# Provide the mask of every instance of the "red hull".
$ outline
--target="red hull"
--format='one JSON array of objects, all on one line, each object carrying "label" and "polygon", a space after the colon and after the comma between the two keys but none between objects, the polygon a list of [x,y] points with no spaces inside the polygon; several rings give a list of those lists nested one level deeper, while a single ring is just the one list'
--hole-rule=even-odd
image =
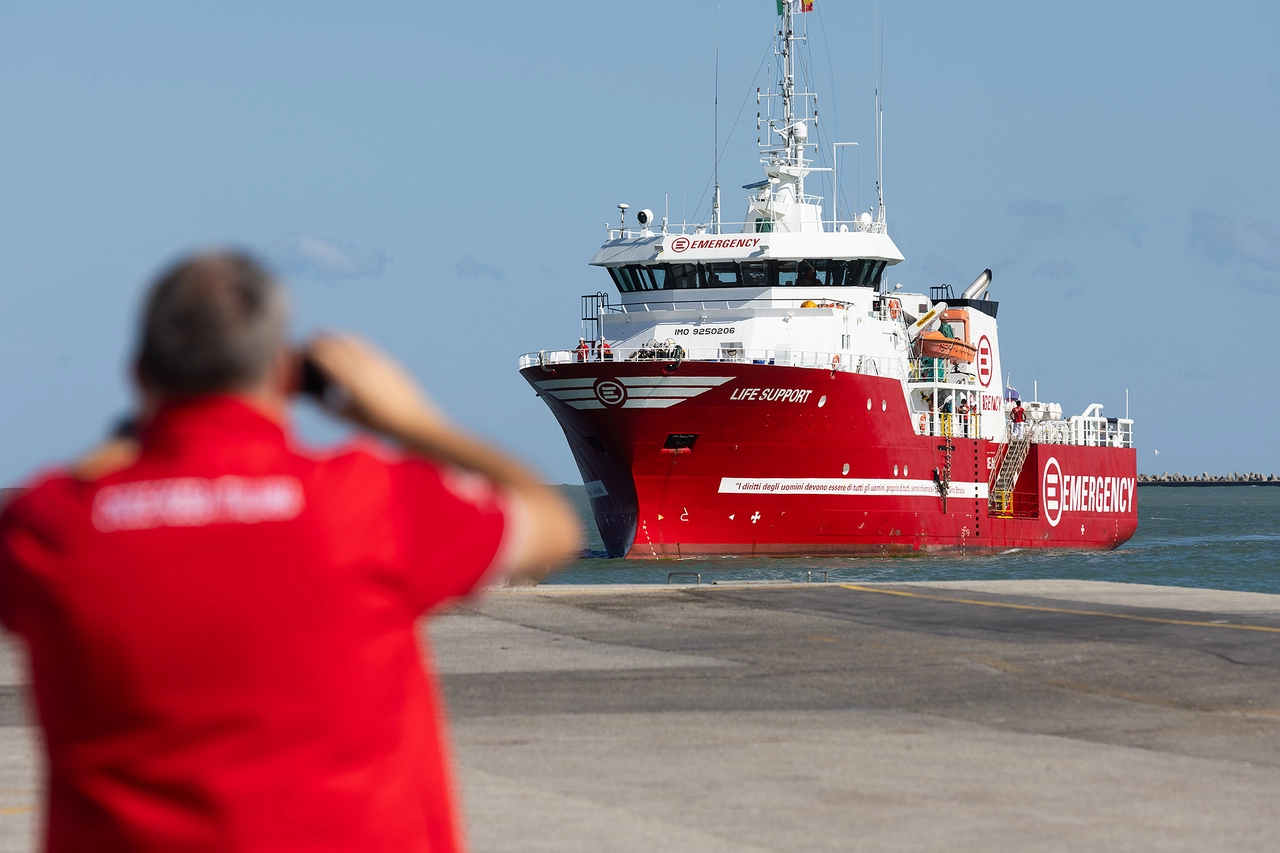
[{"label": "red hull", "polygon": [[[596,520],[610,556],[676,558],[703,555],[896,555],[949,552],[979,554],[1018,548],[1115,549],[1137,530],[1135,449],[1034,444],[1017,483],[1007,518],[990,515],[985,491],[998,444],[983,439],[917,436],[898,380],[852,373],[743,363],[686,362],[667,373],[662,362],[604,362],[522,370],[562,425],[589,491]],[[949,472],[950,488],[944,501],[937,480]]]}]

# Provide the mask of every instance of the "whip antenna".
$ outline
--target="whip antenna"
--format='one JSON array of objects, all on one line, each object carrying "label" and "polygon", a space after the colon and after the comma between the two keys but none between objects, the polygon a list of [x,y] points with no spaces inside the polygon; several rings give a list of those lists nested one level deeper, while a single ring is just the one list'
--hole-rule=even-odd
[{"label": "whip antenna", "polygon": [[876,121],[875,125],[876,139],[876,179],[878,210],[877,220],[881,223],[885,223],[885,209],[883,195],[883,28],[883,15],[877,2],[876,11],[879,26],[877,34],[876,55]]},{"label": "whip antenna", "polygon": [[713,172],[714,190],[712,220],[714,233],[721,233],[720,189],[718,181],[718,162],[719,158],[718,139],[718,67],[720,23],[720,4],[717,3],[717,25],[716,32],[713,125]]}]

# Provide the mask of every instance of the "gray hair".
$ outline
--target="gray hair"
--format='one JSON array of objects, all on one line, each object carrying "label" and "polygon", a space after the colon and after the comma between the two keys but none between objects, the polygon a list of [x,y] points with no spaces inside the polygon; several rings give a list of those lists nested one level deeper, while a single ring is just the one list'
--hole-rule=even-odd
[{"label": "gray hair", "polygon": [[244,390],[261,383],[284,344],[287,309],[283,288],[249,255],[233,252],[199,254],[180,261],[160,276],[149,292],[143,314],[137,362],[140,380],[157,391],[178,396]]}]

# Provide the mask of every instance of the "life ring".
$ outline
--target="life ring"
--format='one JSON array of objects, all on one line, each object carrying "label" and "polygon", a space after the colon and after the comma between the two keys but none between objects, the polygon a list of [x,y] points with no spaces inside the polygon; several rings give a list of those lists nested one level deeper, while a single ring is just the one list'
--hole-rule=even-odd
[{"label": "life ring", "polygon": [[923,413],[919,416],[919,431],[922,435],[926,432],[927,422],[927,414]]},{"label": "life ring", "polygon": [[887,300],[891,318],[895,320],[899,318],[901,310],[901,303],[897,298]]}]

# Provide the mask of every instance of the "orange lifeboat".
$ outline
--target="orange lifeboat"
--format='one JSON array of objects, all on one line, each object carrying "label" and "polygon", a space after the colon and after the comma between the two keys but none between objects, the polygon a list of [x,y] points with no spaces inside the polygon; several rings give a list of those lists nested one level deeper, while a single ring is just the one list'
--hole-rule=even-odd
[{"label": "orange lifeboat", "polygon": [[925,331],[916,339],[921,356],[944,359],[957,363],[961,362],[972,363],[976,360],[977,347],[969,342],[969,317],[966,308],[945,310],[942,314],[942,322],[950,326],[955,336],[949,338],[940,331]]},{"label": "orange lifeboat", "polygon": [[939,331],[923,332],[918,339],[921,355],[927,357],[947,359],[954,362],[961,362],[972,363],[976,359],[977,347],[959,338],[947,338]]}]

